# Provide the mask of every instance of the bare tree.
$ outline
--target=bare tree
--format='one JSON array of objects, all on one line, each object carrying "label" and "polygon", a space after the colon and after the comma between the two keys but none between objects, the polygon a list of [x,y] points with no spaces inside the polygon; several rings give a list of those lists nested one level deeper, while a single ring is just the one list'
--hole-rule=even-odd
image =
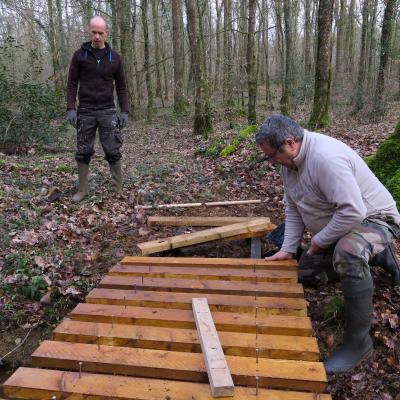
[{"label": "bare tree", "polygon": [[308,124],[309,128],[314,129],[320,127],[326,127],[329,123],[329,109],[331,82],[331,69],[332,37],[331,33],[332,29],[333,7],[334,0],[320,0],[318,11],[318,24],[317,55],[316,60],[315,83],[313,109]]},{"label": "bare tree", "polygon": [[255,24],[256,4],[256,0],[249,0],[248,32],[247,48],[246,57],[246,69],[248,80],[248,123],[251,125],[256,124],[256,108],[257,86],[257,78],[255,56]]}]

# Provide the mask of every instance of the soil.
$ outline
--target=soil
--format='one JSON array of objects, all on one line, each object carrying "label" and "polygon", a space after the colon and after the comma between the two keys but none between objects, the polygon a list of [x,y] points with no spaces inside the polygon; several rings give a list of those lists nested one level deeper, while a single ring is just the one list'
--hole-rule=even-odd
[{"label": "soil", "polygon": [[[233,126],[216,113],[213,138],[207,139],[191,135],[191,118],[183,118],[178,121],[168,116],[160,117],[150,125],[135,121],[124,133],[123,164],[126,198],[115,198],[107,165],[99,148],[91,163],[90,196],[78,205],[70,203],[77,177],[71,153],[51,153],[31,148],[20,154],[0,155],[0,235],[2,239],[0,251],[0,358],[17,347],[21,340],[27,339],[18,349],[5,359],[5,366],[0,367],[0,384],[19,366],[30,365],[30,355],[42,340],[51,337],[51,332],[58,323],[99,281],[106,271],[124,256],[137,254],[136,243],[190,231],[184,228],[147,226],[146,219],[148,215],[245,216],[268,216],[275,225],[283,221],[283,192],[278,169],[263,160],[251,136],[241,141],[239,149],[230,157],[207,156],[207,148],[227,146],[247,124],[239,116]],[[400,291],[390,287],[389,277],[377,267],[373,272],[375,280],[373,335],[375,348],[373,357],[364,362],[351,373],[330,379],[329,389],[333,399],[400,400],[399,366],[400,330]],[[344,141],[357,150],[363,157],[374,153],[377,147],[393,130],[399,114],[399,105],[394,104],[384,121],[371,123],[345,116],[342,112],[332,115],[332,125],[326,133]],[[306,298],[309,303],[309,312],[323,357],[330,353],[339,341],[342,326],[339,285],[333,284],[321,290],[306,289]],[[248,240],[200,245],[158,255],[217,257],[250,257],[250,248]],[[137,211],[133,208],[137,203],[203,202],[262,198],[264,204],[208,208]],[[63,144],[63,148],[74,147],[73,131]],[[263,252],[275,248],[269,241],[263,240]],[[304,112],[292,116],[297,120],[304,119]],[[37,279],[46,276],[44,283]]]}]

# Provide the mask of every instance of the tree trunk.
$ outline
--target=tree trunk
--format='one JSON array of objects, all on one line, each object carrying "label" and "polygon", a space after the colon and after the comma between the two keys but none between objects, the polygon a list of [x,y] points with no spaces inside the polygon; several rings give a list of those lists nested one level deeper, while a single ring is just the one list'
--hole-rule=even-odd
[{"label": "tree trunk", "polygon": [[121,54],[123,58],[124,67],[125,71],[128,94],[130,108],[130,112],[133,116],[135,113],[134,105],[135,103],[133,99],[135,95],[134,86],[134,82],[133,77],[134,73],[133,58],[132,42],[134,41],[131,36],[132,32],[131,27],[131,4],[130,0],[119,0],[120,5],[119,22],[121,38]]},{"label": "tree trunk", "polygon": [[148,5],[148,0],[141,0],[141,13],[143,30],[144,42],[144,69],[146,82],[147,94],[147,121],[151,121],[153,117],[154,109],[153,103],[154,103],[152,86],[151,77],[150,66],[149,43],[149,35],[147,19]]},{"label": "tree trunk", "polygon": [[363,108],[364,102],[364,90],[365,74],[366,52],[366,36],[368,24],[368,6],[369,0],[364,0],[362,16],[363,16],[361,37],[359,67],[357,80],[354,97],[354,104],[353,113],[357,113]]},{"label": "tree trunk", "polygon": [[215,37],[216,43],[216,55],[215,70],[214,91],[216,91],[220,88],[220,84],[221,80],[220,80],[221,58],[221,36],[220,32],[221,26],[221,15],[223,3],[223,1],[221,0],[221,3],[219,3],[219,0],[216,0],[216,39]]},{"label": "tree trunk", "polygon": [[223,93],[223,98],[225,106],[229,109],[234,106],[233,91],[233,68],[232,45],[232,0],[223,0],[224,6],[224,70]]},{"label": "tree trunk", "polygon": [[55,28],[54,19],[53,0],[47,0],[47,5],[49,20],[48,37],[49,41],[52,60],[53,72],[55,85],[56,89],[62,91],[66,87],[63,84],[62,74],[59,57],[59,49],[57,45],[57,40]]},{"label": "tree trunk", "polygon": [[187,101],[184,95],[184,59],[183,48],[184,42],[181,0],[172,0],[172,12],[173,34],[173,49],[174,71],[174,111],[178,114],[182,114],[186,112],[187,106]]},{"label": "tree trunk", "polygon": [[369,44],[369,51],[367,76],[368,88],[368,93],[373,93],[373,89],[375,86],[375,69],[376,59],[375,55],[376,49],[376,26],[377,12],[378,0],[373,0],[374,2],[373,6],[368,40]]},{"label": "tree trunk", "polygon": [[277,36],[276,45],[276,51],[278,52],[277,59],[279,59],[278,68],[282,91],[284,87],[285,83],[285,55],[284,50],[283,39],[282,16],[281,4],[280,0],[275,0],[274,3],[275,8],[276,24],[276,32]]},{"label": "tree trunk", "polygon": [[285,0],[283,8],[284,15],[285,37],[285,76],[284,85],[282,89],[282,95],[280,103],[281,107],[281,111],[283,115],[288,115],[289,111],[289,101],[291,101],[292,95],[293,66],[292,60],[293,58],[292,37],[291,22],[291,1]]},{"label": "tree trunk", "polygon": [[142,87],[141,80],[141,74],[139,70],[138,65],[136,47],[136,39],[137,17],[137,5],[135,1],[133,3],[133,11],[131,14],[131,33],[132,41],[131,39],[132,51],[132,60],[133,68],[135,79],[135,88],[136,92],[133,97],[133,109],[134,111],[133,118],[136,119],[139,117],[139,109],[141,101],[140,102],[141,97],[140,93],[142,92],[141,85]]},{"label": "tree trunk", "polygon": [[331,42],[332,36],[331,36],[333,12],[333,0],[320,0],[318,12],[318,39],[316,64],[314,98],[313,108],[308,125],[310,129],[325,127],[329,125],[329,108],[331,81],[331,59],[332,47]]},{"label": "tree trunk", "polygon": [[248,32],[247,48],[246,57],[246,69],[248,80],[248,121],[249,125],[256,125],[256,107],[257,85],[256,63],[255,60],[255,22],[256,4],[256,0],[249,0]]},{"label": "tree trunk", "polygon": [[340,13],[338,21],[337,33],[336,48],[336,57],[335,72],[337,77],[341,74],[343,58],[342,52],[343,54],[344,29],[346,20],[347,9],[347,0],[340,0]]},{"label": "tree trunk", "polygon": [[204,69],[204,50],[202,46],[203,41],[199,33],[199,24],[195,2],[194,0],[186,0],[188,23],[189,40],[192,54],[192,63],[195,86],[196,90],[195,103],[195,111],[193,129],[193,133],[196,135],[201,135],[208,137],[212,132],[212,128],[211,111],[209,102],[208,81],[207,81]]},{"label": "tree trunk", "polygon": [[312,73],[312,48],[311,44],[312,26],[311,6],[312,0],[305,0],[305,11],[304,9],[305,15],[304,34],[305,38],[304,51],[304,72],[307,83],[311,79]]},{"label": "tree trunk", "polygon": [[151,0],[152,15],[153,23],[154,46],[155,54],[155,61],[154,59],[155,64],[156,80],[155,91],[156,97],[159,97],[164,105],[161,80],[160,63],[160,37],[159,33],[158,10],[158,0]]},{"label": "tree trunk", "polygon": [[83,12],[83,19],[84,29],[86,30],[88,26],[90,18],[93,16],[93,10],[92,1],[90,0],[79,0],[79,3],[81,8]]},{"label": "tree trunk", "polygon": [[354,69],[355,61],[354,63],[355,31],[355,0],[351,0],[349,8],[348,21],[346,35],[346,43],[345,47],[347,54],[347,58],[346,69],[351,82],[354,74]]},{"label": "tree trunk", "polygon": [[262,18],[263,24],[262,22],[263,30],[262,41],[263,45],[265,62],[265,100],[268,108],[273,108],[272,104],[270,84],[269,63],[269,24],[268,19],[269,17],[267,0],[262,0]]},{"label": "tree trunk", "polygon": [[379,66],[374,101],[373,114],[376,116],[384,115],[386,111],[385,88],[385,75],[387,74],[389,57],[391,50],[391,38],[393,29],[394,9],[395,11],[396,0],[387,0],[383,20],[381,38],[380,64]]}]

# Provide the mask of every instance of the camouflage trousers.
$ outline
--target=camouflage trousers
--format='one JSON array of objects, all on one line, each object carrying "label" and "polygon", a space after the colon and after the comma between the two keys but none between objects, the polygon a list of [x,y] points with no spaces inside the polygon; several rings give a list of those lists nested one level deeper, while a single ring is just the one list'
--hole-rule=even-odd
[{"label": "camouflage trousers", "polygon": [[89,164],[91,158],[95,152],[94,147],[97,129],[98,129],[100,142],[104,151],[106,160],[110,163],[114,163],[121,159],[121,154],[120,149],[123,143],[121,133],[119,127],[119,121],[115,109],[98,110],[78,109],[77,126],[77,150],[75,156],[76,161]]},{"label": "camouflage trousers", "polygon": [[316,286],[322,286],[329,281],[339,280],[344,281],[358,281],[370,276],[370,262],[374,256],[382,252],[391,242],[395,234],[388,223],[374,219],[373,221],[366,219],[362,223],[340,239],[336,244],[322,252],[311,256],[307,255],[307,250],[304,251],[299,261],[299,281],[305,284],[309,283]]}]

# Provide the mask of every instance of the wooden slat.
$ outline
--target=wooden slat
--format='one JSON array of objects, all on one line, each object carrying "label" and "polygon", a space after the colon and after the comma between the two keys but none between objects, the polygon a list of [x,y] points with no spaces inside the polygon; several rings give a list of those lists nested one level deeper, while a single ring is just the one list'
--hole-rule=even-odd
[{"label": "wooden slat", "polygon": [[231,295],[254,296],[302,298],[304,297],[304,293],[302,285],[298,284],[259,282],[246,282],[215,280],[179,279],[158,278],[132,277],[111,276],[107,275],[100,282],[99,287],[104,288],[108,288],[132,290],[144,290],[169,292],[222,294]]},{"label": "wooden slat", "polygon": [[211,391],[213,397],[225,397],[234,395],[234,386],[232,378],[212,317],[206,298],[192,298],[193,313],[196,325],[205,365],[210,385]]},{"label": "wooden slat", "polygon": [[[21,367],[4,383],[4,394],[11,398],[20,398],[36,400],[49,399],[55,395],[57,399],[80,400],[88,399],[95,400],[152,400],[159,399],[182,400],[212,400],[208,384],[141,378],[89,373],[83,372],[80,377],[78,372],[73,372],[43,369],[27,368]],[[301,392],[264,389],[259,389],[257,397],[254,388],[236,387],[234,400],[332,400],[329,394],[317,394]]]},{"label": "wooden slat", "polygon": [[297,262],[295,259],[278,261],[269,261],[244,258],[246,259],[230,258],[212,258],[176,257],[153,257],[127,256],[122,259],[121,264],[128,265],[151,265],[185,267],[228,268],[232,269],[237,268],[241,269],[262,270],[287,270],[298,271]]},{"label": "wooden slat", "polygon": [[[69,315],[71,319],[84,321],[129,324],[143,326],[152,326],[169,327],[187,329],[195,329],[193,315],[190,310],[179,310],[156,308],[137,307],[80,303],[73,309]],[[306,317],[267,315],[260,319],[258,326],[258,333],[264,334],[306,336],[312,336],[312,328],[310,319]],[[213,317],[218,331],[256,333],[255,316],[248,314],[239,314],[224,312],[213,312]]]},{"label": "wooden slat", "polygon": [[[188,329],[182,329],[114,324],[86,322],[69,320],[65,320],[53,331],[53,340],[82,343],[144,348],[162,350],[190,352],[202,352],[196,330]],[[257,340],[254,333],[219,332],[218,334],[225,354],[229,355],[249,357],[256,357],[256,348],[260,349],[257,355],[262,358],[290,359],[308,361],[319,361],[319,351],[316,339],[312,337],[257,334]]]},{"label": "wooden slat", "polygon": [[150,225],[177,226],[183,226],[187,227],[191,226],[208,227],[215,227],[222,226],[250,221],[250,220],[260,218],[258,217],[196,217],[179,217],[171,216],[173,217],[157,216],[149,216],[146,222]]},{"label": "wooden slat", "polygon": [[[171,352],[158,350],[140,349],[110,346],[101,346],[99,350],[97,345],[52,341],[44,341],[32,355],[32,362],[35,367],[61,368],[75,370],[79,368],[79,362],[82,362],[82,371],[112,373],[135,376],[199,382],[207,382],[207,375],[202,355],[197,353]],[[253,358],[230,356],[225,356],[235,385],[254,385],[256,376],[259,376],[259,387],[282,388],[296,390],[302,390],[325,391],[327,379],[323,363],[304,361],[265,359],[259,359],[257,364]]]},{"label": "wooden slat", "polygon": [[[306,301],[304,299],[296,298],[262,297],[241,296],[212,294],[207,294],[206,296],[212,311],[247,313],[255,314],[257,308],[258,315],[280,315],[303,316],[307,315]],[[151,307],[187,310],[191,309],[191,305],[192,293],[156,292],[147,291],[97,288],[91,291],[86,298],[86,303],[125,305],[140,307]]]},{"label": "wooden slat", "polygon": [[273,270],[257,270],[257,271],[245,269],[231,268],[222,269],[212,268],[187,267],[183,268],[174,266],[130,265],[117,264],[109,270],[108,275],[117,276],[128,276],[139,277],[143,276],[151,278],[164,278],[187,279],[222,280],[238,281],[265,282],[297,283],[297,271]]},{"label": "wooden slat", "polygon": [[207,229],[202,231],[165,238],[138,244],[137,246],[142,255],[146,255],[162,251],[174,249],[226,238],[248,233],[270,231],[272,228],[269,218],[259,218],[243,223],[233,224],[215,228]]}]

